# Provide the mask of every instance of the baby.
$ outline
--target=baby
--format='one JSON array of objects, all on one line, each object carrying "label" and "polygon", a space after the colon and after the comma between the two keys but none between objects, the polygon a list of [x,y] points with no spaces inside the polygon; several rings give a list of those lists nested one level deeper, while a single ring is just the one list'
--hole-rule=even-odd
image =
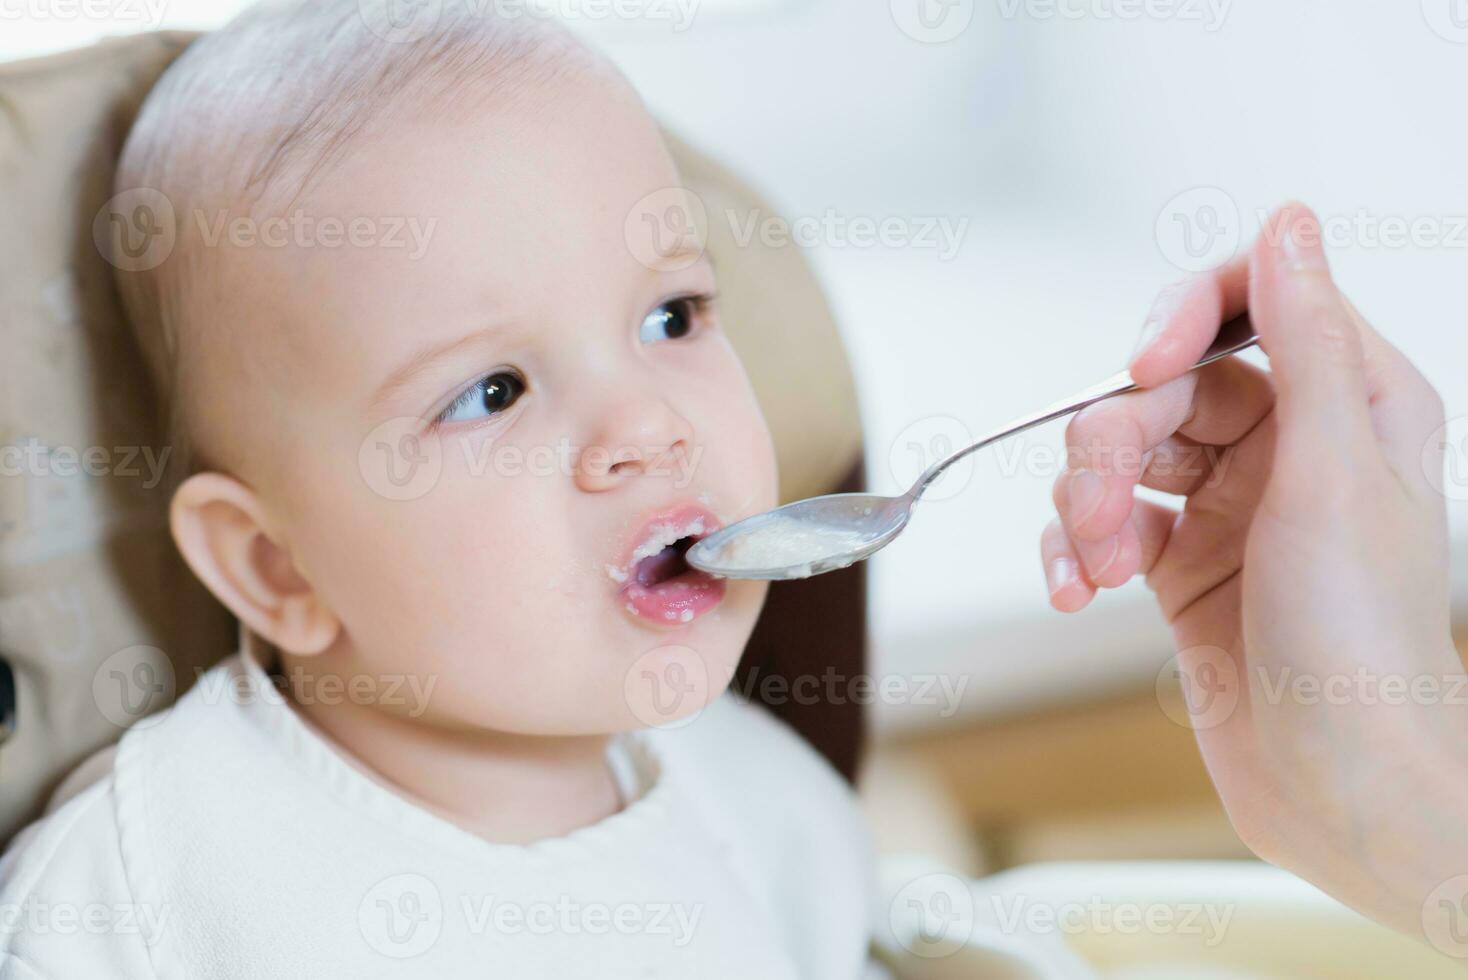
[{"label": "baby", "polygon": [[[189,566],[242,623],[242,646],[165,713],[143,720],[91,766],[101,775],[20,836],[0,867],[0,905],[23,913],[0,937],[2,979],[440,977],[853,978],[868,968],[868,845],[849,790],[821,758],[778,720],[724,692],[765,597],[763,583],[708,579],[681,560],[691,540],[776,503],[772,443],[747,379],[719,324],[714,270],[695,242],[654,241],[680,180],[652,118],[608,62],[538,18],[494,16],[494,5],[446,2],[429,30],[410,36],[371,2],[312,0],[262,6],[192,46],[151,92],[122,155],[117,191],[144,189],[173,208],[178,241],[154,269],[119,261],[122,298],[171,409],[175,457],[185,461],[171,499],[171,531]],[[114,909],[109,928],[60,930],[46,911],[71,905]]]}]

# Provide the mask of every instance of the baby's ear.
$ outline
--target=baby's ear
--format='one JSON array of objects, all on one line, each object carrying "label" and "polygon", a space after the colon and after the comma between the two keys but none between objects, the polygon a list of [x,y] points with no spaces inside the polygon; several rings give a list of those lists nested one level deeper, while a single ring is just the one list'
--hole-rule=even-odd
[{"label": "baby's ear", "polygon": [[304,656],[322,652],[335,640],[341,624],[308,581],[296,570],[288,550],[280,546],[266,531],[265,511],[253,490],[222,473],[206,472],[192,475],[179,486],[170,503],[170,529],[177,546],[196,576],[249,628],[284,652]]}]

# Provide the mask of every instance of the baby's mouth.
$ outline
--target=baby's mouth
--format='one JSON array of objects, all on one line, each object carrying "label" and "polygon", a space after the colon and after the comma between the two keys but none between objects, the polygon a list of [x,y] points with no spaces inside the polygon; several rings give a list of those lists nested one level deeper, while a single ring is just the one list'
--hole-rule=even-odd
[{"label": "baby's mouth", "polygon": [[711,610],[721,602],[726,589],[726,583],[688,565],[685,559],[686,552],[696,541],[718,529],[720,523],[710,512],[695,505],[684,505],[657,514],[645,523],[635,539],[638,543],[620,567],[610,565],[607,570],[613,580],[622,584],[618,594],[626,610],[639,619],[669,626],[685,624]]},{"label": "baby's mouth", "polygon": [[638,585],[645,587],[652,587],[679,577],[690,570],[685,558],[686,553],[699,538],[689,535],[680,538],[657,553],[638,561],[633,569],[633,577]]}]

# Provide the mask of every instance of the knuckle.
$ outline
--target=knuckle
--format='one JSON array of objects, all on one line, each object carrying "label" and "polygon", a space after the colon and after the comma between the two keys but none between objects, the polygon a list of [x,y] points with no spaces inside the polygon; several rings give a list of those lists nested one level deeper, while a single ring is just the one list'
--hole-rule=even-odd
[{"label": "knuckle", "polygon": [[[1361,359],[1362,344],[1359,330],[1342,306],[1338,296],[1332,287],[1311,290],[1302,300],[1294,315],[1297,322],[1296,331],[1310,341],[1312,349],[1318,356],[1330,358],[1338,362]],[[1330,285],[1327,278],[1322,285]]]}]

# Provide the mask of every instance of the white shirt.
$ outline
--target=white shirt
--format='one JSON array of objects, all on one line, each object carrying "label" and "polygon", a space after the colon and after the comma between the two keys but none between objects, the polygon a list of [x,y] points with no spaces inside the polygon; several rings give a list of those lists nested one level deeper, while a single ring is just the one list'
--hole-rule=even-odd
[{"label": "white shirt", "polygon": [[872,885],[871,847],[849,787],[800,737],[763,710],[726,693],[684,727],[618,736],[610,755],[629,803],[619,812],[570,834],[522,846],[489,843],[404,798],[354,764],[285,700],[246,647],[205,674],[175,706],[128,729],[97,780],[22,832],[0,863],[0,980],[266,980],[523,978],[853,978],[867,969]]}]

